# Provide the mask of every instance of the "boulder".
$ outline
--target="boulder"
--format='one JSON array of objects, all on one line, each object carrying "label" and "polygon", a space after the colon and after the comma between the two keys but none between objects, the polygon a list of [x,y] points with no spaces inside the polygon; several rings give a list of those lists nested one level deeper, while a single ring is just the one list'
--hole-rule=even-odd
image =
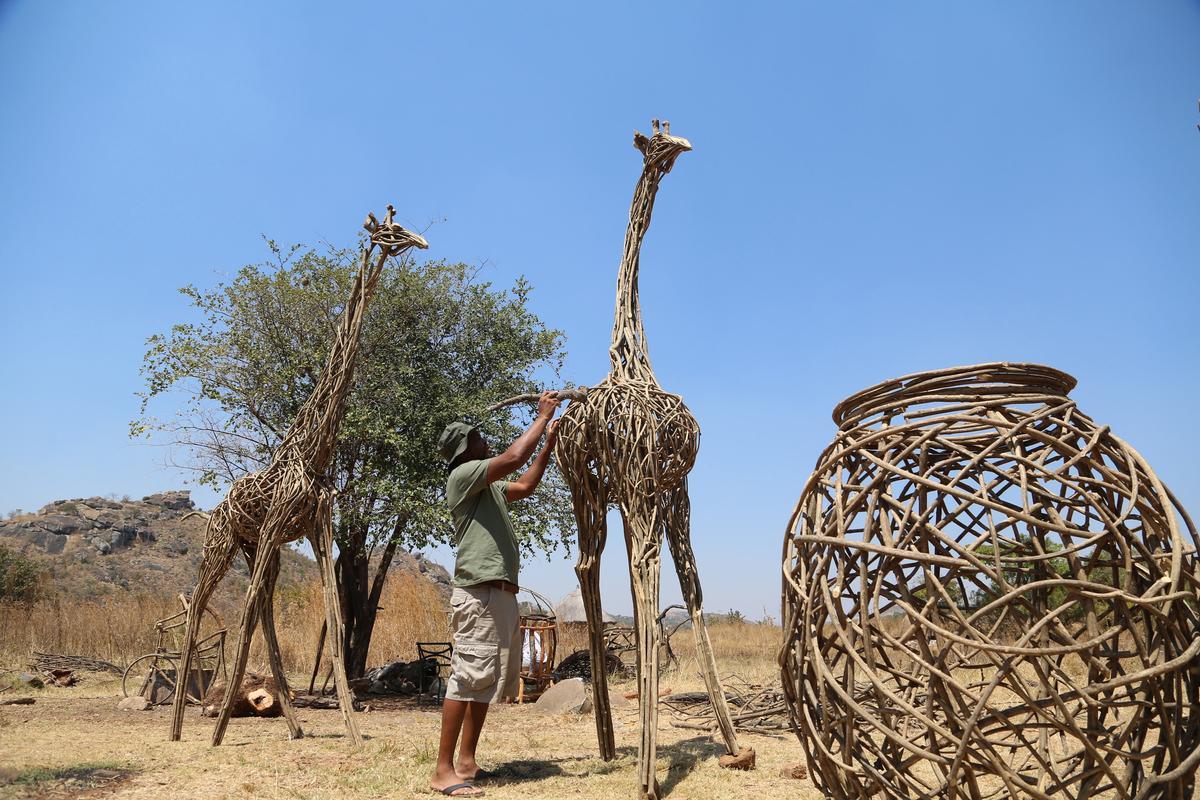
[{"label": "boulder", "polygon": [[38,689],[44,688],[45,685],[41,678],[30,673],[26,673],[22,672],[17,674],[11,686],[21,686],[29,688]]},{"label": "boulder", "polygon": [[83,505],[93,509],[101,510],[110,509],[119,509],[123,506],[119,503],[105,498],[93,497],[82,501]]},{"label": "boulder", "polygon": [[181,539],[176,539],[165,543],[164,548],[170,555],[186,555],[189,549],[187,542]]},{"label": "boulder", "polygon": [[37,525],[55,534],[62,535],[70,535],[91,526],[87,521],[77,515],[51,514],[36,520]]},{"label": "boulder", "polygon": [[159,506],[177,511],[194,509],[194,505],[190,498],[190,491],[170,491],[148,495],[141,500],[144,504]]},{"label": "boulder", "polygon": [[91,539],[91,543],[96,550],[102,555],[108,555],[112,550],[111,544],[98,536]]},{"label": "boulder", "polygon": [[44,529],[31,527],[27,528],[7,527],[0,530],[0,536],[11,536],[19,543],[23,543],[29,546],[36,547],[48,554],[56,554],[62,552],[69,537],[52,533]]},{"label": "boulder", "polygon": [[557,683],[541,694],[533,706],[538,710],[547,714],[578,714],[585,713],[590,710],[591,704],[586,687],[581,679],[571,678]]},{"label": "boulder", "polygon": [[123,531],[111,531],[108,535],[108,543],[114,548],[127,546],[134,538],[134,535]]},{"label": "boulder", "polygon": [[151,702],[144,697],[140,696],[133,696],[125,698],[119,702],[118,709],[129,711],[144,711],[149,710],[152,706]]},{"label": "boulder", "polygon": [[43,548],[48,555],[56,555],[63,552],[68,539],[66,536],[60,536],[51,534],[47,534],[45,540],[42,544]]},{"label": "boulder", "polygon": [[121,516],[112,510],[105,510],[100,512],[93,521],[93,527],[100,528],[112,528],[121,525],[123,521]]},{"label": "boulder", "polygon": [[79,513],[85,520],[94,521],[99,517],[102,512],[89,506],[84,505],[79,507]]}]

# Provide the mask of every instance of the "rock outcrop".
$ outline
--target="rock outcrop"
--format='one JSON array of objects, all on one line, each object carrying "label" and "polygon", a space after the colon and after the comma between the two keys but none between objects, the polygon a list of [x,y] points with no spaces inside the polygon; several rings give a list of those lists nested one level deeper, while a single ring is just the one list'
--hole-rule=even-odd
[{"label": "rock outcrop", "polygon": [[[0,522],[0,544],[37,562],[48,576],[53,592],[76,596],[98,596],[125,590],[153,593],[189,592],[195,582],[204,543],[207,516],[196,509],[188,490],[153,493],[139,500],[94,497],[52,501],[34,514],[22,514]],[[449,594],[450,575],[443,567],[417,554],[399,552],[393,560],[391,571],[407,571],[432,581],[445,596]],[[280,585],[318,579],[315,562],[297,550],[285,548],[282,553]],[[243,559],[237,557],[219,593],[239,596],[245,591],[247,572]]]}]

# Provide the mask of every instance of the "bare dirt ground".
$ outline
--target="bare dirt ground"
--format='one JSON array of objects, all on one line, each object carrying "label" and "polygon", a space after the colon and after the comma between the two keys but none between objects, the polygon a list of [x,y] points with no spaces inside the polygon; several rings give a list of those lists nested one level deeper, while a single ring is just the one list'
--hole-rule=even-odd
[{"label": "bare dirt ground", "polygon": [[[182,742],[168,743],[169,707],[142,712],[118,711],[119,686],[96,679],[77,688],[33,691],[35,706],[0,706],[0,798],[250,798],[377,798],[435,796],[427,787],[436,754],[440,710],[434,705],[398,700],[357,716],[367,744],[355,752],[346,739],[338,711],[299,709],[306,738],[289,742],[283,719],[234,719],[221,748],[211,748],[209,741],[214,721],[189,708]],[[633,702],[613,711],[619,758],[607,764],[598,757],[592,715],[548,716],[530,706],[494,705],[479,750],[481,763],[499,777],[480,786],[493,798],[603,798],[632,796],[636,778],[637,710]],[[700,800],[735,797],[786,797],[805,800],[822,796],[808,781],[780,777],[780,768],[803,760],[795,737],[742,734],[743,744],[758,751],[758,768],[751,772],[725,771],[716,764],[723,747],[703,732],[670,727],[670,713],[664,710],[660,724],[658,779],[667,796]],[[632,691],[633,684],[618,684],[616,691]]]}]

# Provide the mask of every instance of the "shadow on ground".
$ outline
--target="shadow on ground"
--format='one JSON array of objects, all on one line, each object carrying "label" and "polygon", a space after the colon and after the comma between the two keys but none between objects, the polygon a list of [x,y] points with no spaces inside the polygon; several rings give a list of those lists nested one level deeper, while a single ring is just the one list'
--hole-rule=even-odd
[{"label": "shadow on ground", "polygon": [[[492,770],[489,781],[501,785],[538,781],[553,777],[573,777],[584,778],[597,775],[605,775],[636,764],[637,747],[617,747],[617,758],[610,762],[598,762],[597,756],[519,760],[509,761]],[[676,785],[704,760],[717,758],[725,752],[724,747],[707,737],[697,737],[659,746],[658,755],[671,763],[666,778],[660,782],[660,791],[665,795],[670,793]]]},{"label": "shadow on ground", "polygon": [[109,793],[135,775],[136,771],[106,764],[81,764],[69,767],[37,767],[20,770],[0,769],[0,797],[45,800],[56,800],[60,798],[84,798],[95,792]]}]

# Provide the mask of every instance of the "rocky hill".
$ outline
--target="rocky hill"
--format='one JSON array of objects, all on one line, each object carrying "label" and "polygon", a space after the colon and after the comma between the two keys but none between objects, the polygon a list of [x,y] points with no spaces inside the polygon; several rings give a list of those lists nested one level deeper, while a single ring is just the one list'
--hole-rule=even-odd
[{"label": "rocky hill", "polygon": [[[20,515],[0,523],[0,544],[37,562],[45,572],[51,593],[77,597],[93,597],[124,591],[173,594],[190,591],[196,580],[203,548],[206,517],[196,513],[188,491],[167,491],[135,500],[116,500],[97,497],[53,501],[34,514]],[[281,564],[280,586],[319,578],[315,562],[299,551],[285,549]],[[448,591],[449,577],[445,569],[419,555],[398,553],[391,569],[419,573]],[[218,592],[225,596],[244,593],[248,575],[245,563],[239,555]]]}]

